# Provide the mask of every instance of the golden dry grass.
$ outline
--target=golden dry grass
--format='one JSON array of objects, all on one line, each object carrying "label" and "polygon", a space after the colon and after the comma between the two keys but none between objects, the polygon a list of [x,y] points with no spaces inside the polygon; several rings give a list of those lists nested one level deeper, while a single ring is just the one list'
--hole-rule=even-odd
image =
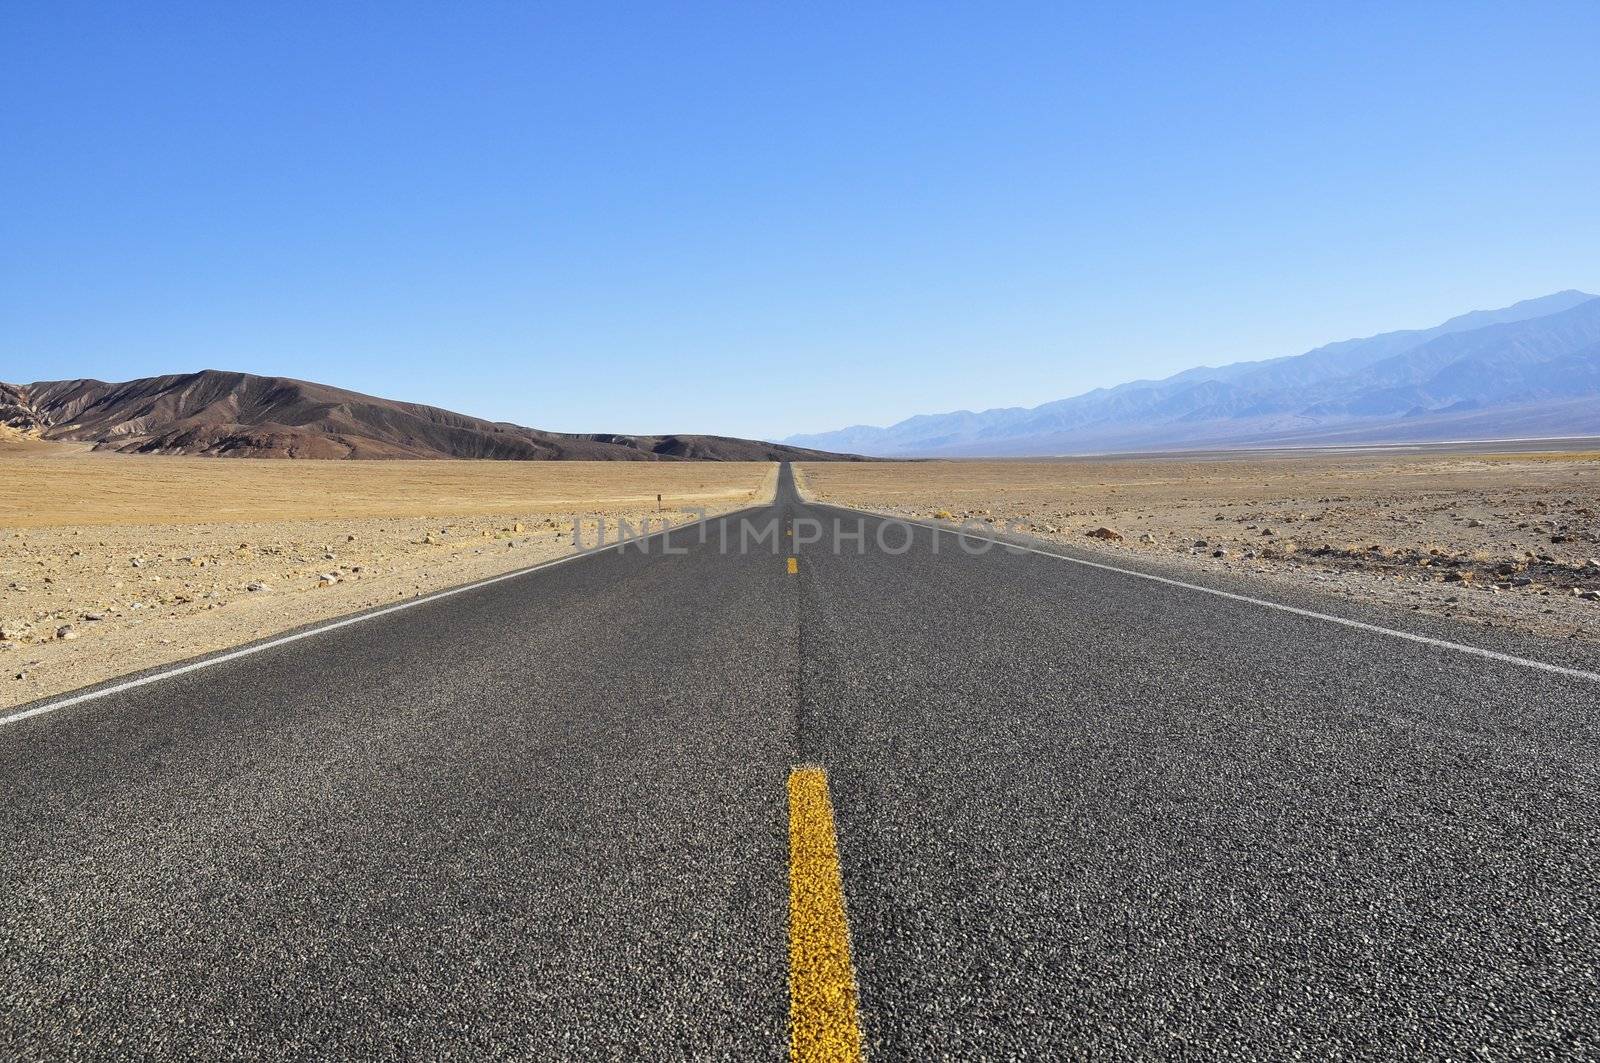
[{"label": "golden dry grass", "polygon": [[0,450],[0,526],[13,528],[145,524],[167,525],[324,518],[472,516],[506,513],[553,513],[653,506],[658,492],[669,507],[721,506],[755,492],[773,467],[768,463],[384,461],[365,462],[262,460],[117,455],[58,445],[25,443]]},{"label": "golden dry grass", "polygon": [[[1600,640],[1600,603],[1586,596],[1600,587],[1600,453],[1589,451],[1520,453],[1424,450],[1035,461],[951,461],[916,463],[806,464],[798,471],[812,498],[901,515],[1005,526],[1076,548],[1261,579],[1391,606],[1554,635]],[[1103,526],[1118,534],[1104,541],[1089,534]]]},{"label": "golden dry grass", "polygon": [[771,498],[777,467],[769,463],[313,462],[130,456],[91,453],[81,446],[9,440],[0,452],[0,708],[275,634],[305,624],[536,564],[572,551],[575,523],[592,544],[603,520],[613,537],[621,520],[634,529],[684,523],[701,511],[726,512]]},{"label": "golden dry grass", "polygon": [[951,461],[904,463],[808,463],[800,467],[806,482],[828,498],[880,505],[936,503],[950,508],[994,510],[996,503],[1039,509],[1063,506],[1126,509],[1141,507],[1214,509],[1218,504],[1313,499],[1331,493],[1373,500],[1415,497],[1418,492],[1440,498],[1464,498],[1496,490],[1593,490],[1600,472],[1600,452],[1504,454],[1368,453],[1335,455],[1313,453],[1256,457],[1135,458],[1103,460],[1009,461]]},{"label": "golden dry grass", "polygon": [[0,454],[11,452],[37,452],[45,447],[37,438],[5,425],[0,425]]},{"label": "golden dry grass", "polygon": [[1503,463],[1511,462],[1563,463],[1600,461],[1600,449],[1589,451],[1510,453],[1487,453],[1477,456],[1477,460]]}]

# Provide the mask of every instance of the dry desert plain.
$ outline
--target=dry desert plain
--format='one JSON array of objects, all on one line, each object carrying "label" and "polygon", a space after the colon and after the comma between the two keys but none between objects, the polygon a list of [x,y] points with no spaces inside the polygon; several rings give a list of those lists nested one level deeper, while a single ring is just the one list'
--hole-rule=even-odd
[{"label": "dry desert plain", "polygon": [[772,497],[778,467],[769,463],[381,461],[357,462],[134,456],[91,452],[84,446],[26,441],[13,434],[0,441],[0,707],[7,707],[291,630],[300,626],[531,565],[570,552],[575,519],[590,546],[599,521],[662,524],[745,507]]},{"label": "dry desert plain", "polygon": [[[700,510],[726,512],[771,498],[777,467],[763,463],[376,461],[340,462],[126,456],[12,437],[0,441],[0,707],[7,707],[547,560],[571,552],[574,520],[590,538],[597,522],[688,521]],[[1208,570],[1487,625],[1600,641],[1600,452],[1461,453],[1373,450],[1091,460],[804,464],[798,471],[808,497],[899,516],[1008,527],[1039,539],[1114,557],[1135,556],[1182,572]]]},{"label": "dry desert plain", "polygon": [[1484,452],[1386,448],[1341,452],[1316,451],[1033,461],[949,461],[882,464],[807,464],[799,467],[801,489],[813,499],[905,517],[1011,528],[1029,536],[1110,557],[1137,557],[1177,575],[1209,571],[1449,618],[1468,625],[1508,627],[1544,635],[1600,641],[1600,451]]}]

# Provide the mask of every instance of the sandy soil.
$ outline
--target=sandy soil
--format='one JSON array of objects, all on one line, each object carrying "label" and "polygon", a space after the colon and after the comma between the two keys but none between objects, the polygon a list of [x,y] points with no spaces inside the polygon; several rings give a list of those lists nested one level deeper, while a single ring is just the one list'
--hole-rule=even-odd
[{"label": "sandy soil", "polygon": [[0,708],[268,636],[317,621],[534,564],[572,551],[574,521],[590,546],[603,519],[612,537],[619,518],[636,527],[694,520],[696,509],[722,513],[771,498],[777,466],[764,463],[508,462],[303,462],[131,456],[89,452],[84,447],[5,440],[0,449]]},{"label": "sandy soil", "polygon": [[1007,526],[1044,540],[1114,556],[1161,560],[1178,570],[1224,572],[1445,617],[1480,626],[1502,625],[1540,634],[1600,641],[1600,453],[1441,453],[1436,451],[1100,460],[806,465],[800,468],[802,487],[815,499],[905,516]]}]

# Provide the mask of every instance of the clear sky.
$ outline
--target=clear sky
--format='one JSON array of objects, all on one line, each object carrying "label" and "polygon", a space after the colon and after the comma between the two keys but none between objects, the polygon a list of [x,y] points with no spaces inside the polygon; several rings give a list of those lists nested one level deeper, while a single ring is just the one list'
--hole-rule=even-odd
[{"label": "clear sky", "polygon": [[1138,376],[1285,353],[1573,287],[1600,292],[1600,3],[1221,4],[777,3],[124,3],[0,0],[0,379],[125,378],[211,367],[290,375],[558,430],[699,431],[770,437],[960,408],[1035,404]]}]

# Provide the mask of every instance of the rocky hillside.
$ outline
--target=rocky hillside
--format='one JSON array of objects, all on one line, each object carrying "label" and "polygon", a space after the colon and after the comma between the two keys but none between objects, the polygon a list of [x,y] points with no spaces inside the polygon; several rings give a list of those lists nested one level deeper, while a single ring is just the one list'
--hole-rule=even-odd
[{"label": "rocky hillside", "polygon": [[0,426],[41,439],[87,442],[121,452],[273,458],[358,459],[634,460],[770,461],[775,460],[851,460],[849,456],[752,440],[702,435],[645,436],[556,433],[480,419],[429,406],[387,400],[306,381],[209,370],[201,372],[109,383],[93,380],[44,381],[26,385],[0,384]]},{"label": "rocky hillside", "polygon": [[1283,445],[1600,434],[1600,298],[1568,290],[1493,311],[1473,311],[1433,327],[1333,343],[1299,355],[1263,361],[1191,369],[1162,380],[1140,380],[1033,407],[916,416],[887,427],[858,426],[825,433],[789,437],[785,443],[887,456],[1010,456],[1249,445]]}]

